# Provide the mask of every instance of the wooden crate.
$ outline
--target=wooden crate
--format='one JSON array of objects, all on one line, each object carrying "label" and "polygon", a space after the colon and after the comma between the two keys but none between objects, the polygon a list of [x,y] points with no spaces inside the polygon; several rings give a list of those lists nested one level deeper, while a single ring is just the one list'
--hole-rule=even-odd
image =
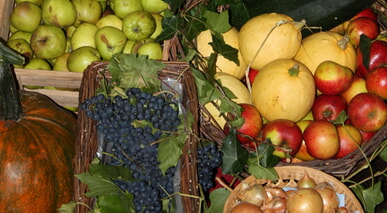
[{"label": "wooden crate", "polygon": [[[82,77],[82,73],[66,72],[47,70],[35,70],[28,69],[14,68],[20,89],[31,90],[24,87],[25,85],[29,85],[40,86],[44,88],[32,90],[48,96],[61,106],[68,107],[78,107],[78,102],[79,90],[81,82]],[[7,41],[10,35],[10,16],[12,12],[14,5],[14,0],[0,0],[0,12],[1,10],[0,19],[0,38],[5,41]],[[59,89],[47,89],[49,87],[61,88]]]}]

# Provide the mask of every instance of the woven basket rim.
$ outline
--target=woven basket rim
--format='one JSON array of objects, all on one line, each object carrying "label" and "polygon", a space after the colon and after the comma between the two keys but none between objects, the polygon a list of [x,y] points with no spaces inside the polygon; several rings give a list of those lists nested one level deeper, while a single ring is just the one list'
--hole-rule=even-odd
[{"label": "woven basket rim", "polygon": [[[349,188],[333,176],[316,169],[308,167],[300,166],[288,166],[284,167],[274,167],[280,179],[276,180],[262,179],[257,179],[252,175],[247,177],[244,181],[250,185],[257,184],[265,185],[275,187],[297,187],[297,181],[301,179],[304,175],[306,173],[318,183],[327,182],[333,185],[337,193],[344,194],[345,198],[346,205],[352,212],[356,210],[360,213],[364,213],[363,207],[359,202],[356,197]],[[235,206],[237,198],[233,193],[231,193],[225,203],[223,213],[229,213],[231,209]],[[234,188],[235,192],[239,192],[241,188],[241,183]]]}]

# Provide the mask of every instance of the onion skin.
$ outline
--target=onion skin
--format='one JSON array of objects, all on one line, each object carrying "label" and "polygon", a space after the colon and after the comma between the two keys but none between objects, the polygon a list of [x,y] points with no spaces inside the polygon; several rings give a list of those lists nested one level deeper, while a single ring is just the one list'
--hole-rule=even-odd
[{"label": "onion skin", "polygon": [[315,189],[311,188],[301,188],[291,193],[287,200],[286,204],[288,213],[322,213],[323,211],[323,201],[321,196]]},{"label": "onion skin", "polygon": [[320,183],[318,183],[315,188],[316,191],[319,192],[323,200],[323,205],[324,213],[336,213],[339,207],[339,200],[337,196],[336,191],[332,185],[328,183],[324,182]]},{"label": "onion skin", "polygon": [[284,188],[278,187],[272,187],[266,186],[265,189],[268,198],[271,197],[271,198],[273,197],[277,197],[286,198],[287,196],[286,192],[282,189]]},{"label": "onion skin", "polygon": [[266,200],[266,192],[263,186],[259,184],[254,184],[241,193],[242,201],[243,202],[245,202],[253,204],[258,206],[262,206],[264,201]]},{"label": "onion skin", "polygon": [[338,208],[336,213],[350,213],[349,209],[345,207],[340,207]]},{"label": "onion skin", "polygon": [[308,172],[305,172],[303,178],[302,178],[298,181],[297,186],[299,188],[313,188],[317,185],[316,184],[315,180],[310,177],[307,173]]},{"label": "onion skin", "polygon": [[249,203],[240,203],[231,209],[230,213],[263,213],[263,211],[257,206],[253,204]]}]

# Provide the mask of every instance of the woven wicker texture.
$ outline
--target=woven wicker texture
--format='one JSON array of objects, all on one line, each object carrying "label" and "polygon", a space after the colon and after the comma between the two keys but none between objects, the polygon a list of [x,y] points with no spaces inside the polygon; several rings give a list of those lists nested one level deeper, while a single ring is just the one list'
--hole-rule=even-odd
[{"label": "woven wicker texture", "polygon": [[[280,179],[275,181],[271,180],[261,179],[257,179],[253,176],[250,176],[244,180],[248,185],[259,184],[268,186],[285,187],[297,187],[297,181],[303,178],[305,173],[307,173],[309,177],[313,179],[318,183],[327,182],[333,185],[337,193],[345,195],[345,204],[348,209],[352,212],[357,211],[360,213],[364,212],[361,205],[358,201],[354,194],[342,183],[334,177],[318,170],[311,168],[307,167],[295,166],[289,166],[285,167],[277,167],[275,168],[277,172]],[[232,192],[226,201],[224,208],[224,213],[229,213],[232,208],[238,203],[237,198]],[[240,192],[241,188],[241,183],[233,189],[237,192]]]},{"label": "woven wicker texture", "polygon": [[[183,86],[183,104],[186,110],[191,112],[195,118],[191,128],[192,133],[187,140],[183,149],[183,153],[180,160],[180,170],[181,186],[180,193],[190,195],[181,197],[184,208],[184,212],[188,213],[195,212],[199,212],[198,185],[196,164],[197,148],[198,123],[198,104],[196,88],[193,77],[187,64],[183,62],[163,62],[167,65],[159,74],[159,79],[168,78],[177,79]],[[86,111],[78,110],[78,134],[76,142],[75,174],[80,174],[88,171],[89,163],[96,157],[97,147],[97,141],[96,122],[86,116]],[[94,96],[96,88],[98,88],[101,76],[100,73],[107,69],[108,62],[94,62],[85,70],[81,85],[79,104]],[[93,207],[93,200],[85,195],[88,187],[76,178],[74,180],[75,190],[75,200],[86,204]],[[85,205],[77,205],[76,213],[83,213],[90,210]]]}]

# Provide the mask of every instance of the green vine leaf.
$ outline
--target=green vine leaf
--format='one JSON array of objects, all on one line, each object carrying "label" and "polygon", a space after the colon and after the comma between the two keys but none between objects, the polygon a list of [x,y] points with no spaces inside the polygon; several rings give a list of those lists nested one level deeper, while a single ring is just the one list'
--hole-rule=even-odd
[{"label": "green vine leaf", "polygon": [[204,213],[216,213],[223,212],[224,205],[226,201],[230,194],[230,193],[231,192],[224,188],[218,188],[211,192],[209,196],[211,205],[210,206],[209,208],[205,208],[203,212]]},{"label": "green vine leaf", "polygon": [[212,41],[210,44],[215,52],[219,53],[227,59],[232,61],[238,65],[239,65],[238,52],[238,50],[225,43],[222,36],[215,33],[216,34],[212,34]]},{"label": "green vine leaf", "polygon": [[382,183],[380,181],[378,182],[372,186],[366,189],[365,189],[360,185],[353,189],[354,192],[359,199],[363,201],[365,212],[370,213],[374,213],[375,211],[375,207],[379,204],[384,201],[384,197],[381,188]]},{"label": "green vine leaf", "polygon": [[228,11],[224,11],[219,13],[207,10],[205,10],[203,14],[203,17],[205,17],[207,21],[206,22],[211,30],[219,33],[223,33],[227,31],[231,28],[231,25],[229,23],[229,15]]},{"label": "green vine leaf", "polygon": [[223,146],[222,146],[221,150],[223,153],[223,163],[221,167],[223,172],[223,174],[231,174],[243,172],[248,159],[248,151],[242,147],[241,146],[237,139],[236,133],[236,129],[235,128],[231,128],[229,134],[228,134],[223,142]]},{"label": "green vine leaf", "polygon": [[135,209],[132,207],[134,206],[133,201],[133,195],[128,193],[124,193],[126,194],[116,195],[106,195],[98,197],[98,199],[96,203],[96,206],[94,211],[101,213],[112,213],[110,212],[119,213],[135,213]]},{"label": "green vine leaf", "polygon": [[95,196],[110,195],[116,195],[122,193],[122,191],[113,183],[111,179],[106,179],[99,176],[92,175],[88,172],[80,174],[76,175],[76,176],[81,182],[85,183],[88,187],[89,191],[84,195],[91,197]]},{"label": "green vine leaf", "polygon": [[184,21],[180,16],[176,15],[171,15],[169,16],[164,16],[164,17],[162,21],[162,31],[158,37],[157,36],[156,41],[162,41],[171,39],[175,34],[181,30],[181,26],[184,22]]},{"label": "green vine leaf", "polygon": [[383,159],[386,163],[387,161],[387,146],[386,146],[379,155],[381,159]]},{"label": "green vine leaf", "polygon": [[360,37],[360,39],[359,48],[362,54],[362,62],[365,68],[367,69],[369,68],[370,56],[370,48],[372,40],[366,36],[362,34]]}]

